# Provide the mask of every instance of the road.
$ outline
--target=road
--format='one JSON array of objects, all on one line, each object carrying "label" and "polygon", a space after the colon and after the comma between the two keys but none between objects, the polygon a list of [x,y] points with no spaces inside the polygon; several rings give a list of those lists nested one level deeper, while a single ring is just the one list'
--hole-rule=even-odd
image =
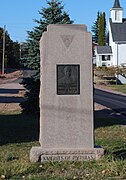
[{"label": "road", "polygon": [[105,90],[95,88],[94,93],[94,102],[95,102],[102,105],[107,107],[111,109],[117,113],[119,113],[124,116],[126,116],[126,95],[122,94],[119,94],[113,91],[110,92]]},{"label": "road", "polygon": [[12,71],[11,73],[5,74],[5,77],[7,78],[0,78],[0,112],[15,111],[21,110],[21,108],[20,103],[25,101],[27,99],[24,97],[25,89],[20,83],[22,82],[22,76],[26,78],[30,77],[36,73],[36,71],[30,70],[18,70],[16,71]]},{"label": "road", "polygon": [[24,92],[25,90],[23,86],[19,83],[22,80],[15,78],[11,78],[13,79],[0,79],[0,112],[12,112],[21,110],[21,108],[20,103],[24,101],[25,100],[24,96]]},{"label": "road", "polygon": [[24,97],[21,96],[20,92],[23,91],[24,91],[24,87],[23,86],[19,84],[20,80],[21,79],[17,79],[15,78],[7,82],[1,83],[0,86],[0,103],[19,103],[23,101],[24,101]]}]

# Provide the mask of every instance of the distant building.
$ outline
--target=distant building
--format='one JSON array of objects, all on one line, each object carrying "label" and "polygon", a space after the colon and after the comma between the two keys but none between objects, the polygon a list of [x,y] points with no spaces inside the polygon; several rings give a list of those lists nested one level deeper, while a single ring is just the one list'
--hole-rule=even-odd
[{"label": "distant building", "polygon": [[109,46],[96,46],[94,50],[95,58],[95,63],[97,67],[102,66],[118,66],[122,64],[126,64],[126,18],[123,18],[123,9],[120,5],[120,4],[119,0],[115,0],[114,5],[110,11],[111,15],[111,16],[109,19],[108,27],[109,41]]},{"label": "distant building", "polygon": [[95,55],[96,63],[97,67],[105,66],[109,67],[107,66],[112,66],[112,59],[113,57],[112,52],[112,48],[109,46],[95,46]]}]

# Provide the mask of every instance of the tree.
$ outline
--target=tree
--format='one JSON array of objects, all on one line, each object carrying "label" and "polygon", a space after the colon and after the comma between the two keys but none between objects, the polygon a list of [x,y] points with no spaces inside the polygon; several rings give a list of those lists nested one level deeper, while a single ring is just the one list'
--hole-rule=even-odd
[{"label": "tree", "polygon": [[97,16],[96,20],[93,25],[91,31],[92,29],[93,35],[92,37],[94,42],[97,43],[98,43],[98,34],[99,24],[99,20],[100,12],[98,10],[97,15]]},{"label": "tree", "polygon": [[[15,68],[19,67],[19,49],[20,47],[18,42],[13,42],[10,37],[7,31],[5,33],[5,68]],[[3,28],[0,27],[0,70],[2,65],[3,51],[3,30],[4,32]]]},{"label": "tree", "polygon": [[104,12],[100,14],[99,23],[98,37],[98,45],[103,46],[107,45],[106,44],[106,24],[105,13]]},{"label": "tree", "polygon": [[93,26],[92,27],[93,37],[93,41],[96,43],[98,43],[98,45],[102,45],[100,46],[105,45],[106,45],[106,23],[105,12],[102,12],[104,13],[98,11],[96,21],[95,21]]},{"label": "tree", "polygon": [[69,16],[67,12],[65,10],[64,12],[64,7],[59,0],[53,0],[51,1],[47,1],[47,3],[48,7],[40,9],[42,10],[40,12],[39,10],[40,17],[41,16],[40,20],[33,20],[39,25],[35,27],[34,27],[32,31],[28,31],[28,37],[27,42],[25,48],[28,53],[27,54],[22,60],[22,64],[23,63],[25,67],[32,69],[37,70],[37,73],[33,76],[29,78],[24,78],[22,84],[23,82],[23,84],[27,90],[25,96],[27,97],[27,101],[21,104],[23,111],[28,112],[39,112],[39,99],[40,79],[40,59],[39,42],[43,32],[47,30],[47,26],[50,24],[70,24],[74,22],[72,21],[71,21]]}]

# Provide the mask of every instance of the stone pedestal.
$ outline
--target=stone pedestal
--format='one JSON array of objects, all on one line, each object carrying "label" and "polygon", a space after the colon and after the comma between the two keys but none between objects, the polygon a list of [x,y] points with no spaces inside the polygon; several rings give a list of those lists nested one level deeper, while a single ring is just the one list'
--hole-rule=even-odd
[{"label": "stone pedestal", "polygon": [[32,147],[31,151],[30,152],[30,161],[33,162],[45,162],[54,161],[52,162],[59,161],[84,161],[98,159],[102,157],[104,153],[104,152],[103,148],[91,148],[75,149],[45,149],[41,147]]},{"label": "stone pedestal", "polygon": [[94,111],[93,106],[93,81],[92,58],[92,37],[91,33],[87,32],[87,29],[85,25],[49,25],[46,32],[44,32],[42,37],[40,41],[41,69],[41,73],[40,77],[41,81],[40,96],[40,136],[39,140],[40,144],[40,147],[33,147],[30,152],[30,160],[33,162],[42,161],[40,162],[50,161],[77,160],[77,161],[97,159],[101,157],[104,152],[102,148],[94,148],[94,138],[93,115]]}]

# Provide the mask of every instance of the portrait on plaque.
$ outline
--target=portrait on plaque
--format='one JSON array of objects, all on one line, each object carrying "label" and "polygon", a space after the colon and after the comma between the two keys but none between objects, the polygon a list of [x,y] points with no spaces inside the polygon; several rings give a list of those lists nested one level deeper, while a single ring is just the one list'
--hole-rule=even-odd
[{"label": "portrait on plaque", "polygon": [[80,94],[80,65],[57,65],[57,94],[60,95],[76,95]]}]

